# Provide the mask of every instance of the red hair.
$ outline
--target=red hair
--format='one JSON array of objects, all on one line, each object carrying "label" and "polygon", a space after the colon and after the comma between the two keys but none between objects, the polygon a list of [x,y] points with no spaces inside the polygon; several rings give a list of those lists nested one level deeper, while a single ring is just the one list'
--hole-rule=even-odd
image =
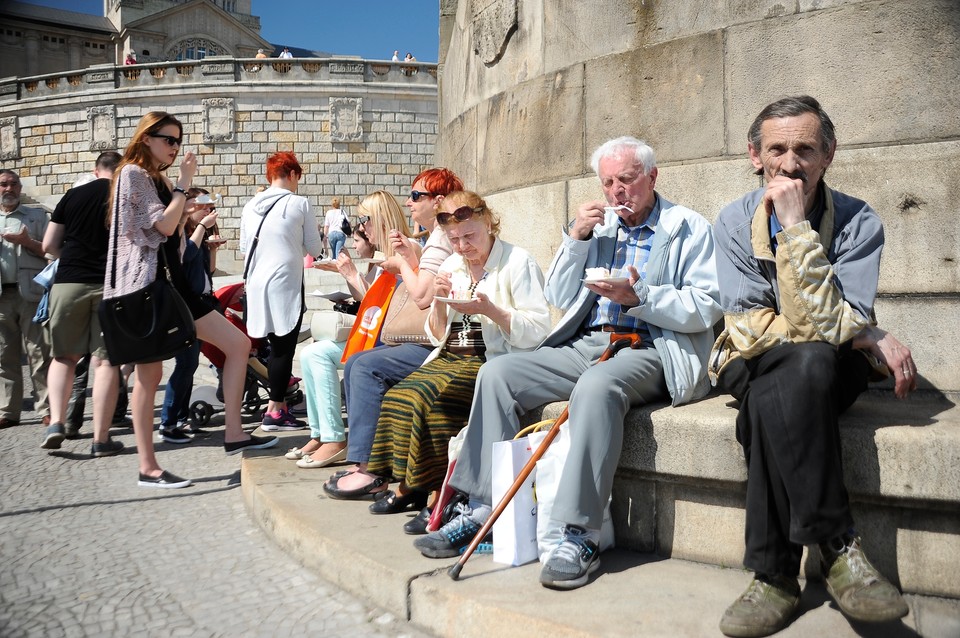
[{"label": "red hair", "polygon": [[412,181],[413,185],[422,180],[424,187],[428,192],[434,195],[441,195],[445,196],[451,192],[464,190],[464,186],[462,180],[454,173],[448,169],[444,168],[431,168],[423,171]]},{"label": "red hair", "polygon": [[302,176],[303,171],[294,153],[289,151],[280,151],[270,156],[267,161],[266,170],[266,174],[267,180],[271,182],[278,178],[284,178],[293,173]]}]

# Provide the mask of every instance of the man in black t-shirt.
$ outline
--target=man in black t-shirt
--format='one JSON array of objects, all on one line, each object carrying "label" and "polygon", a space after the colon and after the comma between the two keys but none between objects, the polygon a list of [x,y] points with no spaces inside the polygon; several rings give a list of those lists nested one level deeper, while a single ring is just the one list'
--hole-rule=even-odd
[{"label": "man in black t-shirt", "polygon": [[109,428],[117,398],[119,368],[110,366],[102,337],[97,311],[102,295],[108,246],[108,232],[105,220],[110,193],[111,178],[121,158],[117,152],[109,151],[99,154],[94,172],[97,179],[69,190],[56,207],[43,240],[44,251],[60,258],[56,276],[50,296],[50,317],[49,324],[52,359],[48,372],[48,383],[50,394],[51,423],[40,446],[45,449],[58,449],[67,433],[64,425],[68,398],[77,363],[87,352],[92,355],[91,368],[96,370],[93,395],[94,413],[94,440],[90,454],[95,457],[114,455],[123,449],[122,443],[109,439]]}]

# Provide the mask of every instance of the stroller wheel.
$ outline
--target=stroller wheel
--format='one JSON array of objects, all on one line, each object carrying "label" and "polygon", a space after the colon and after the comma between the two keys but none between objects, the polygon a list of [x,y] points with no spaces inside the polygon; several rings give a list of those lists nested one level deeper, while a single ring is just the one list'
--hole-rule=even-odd
[{"label": "stroller wheel", "polygon": [[195,401],[189,408],[191,422],[194,427],[201,427],[205,426],[209,423],[214,412],[213,407],[209,404],[201,400],[202,401]]}]

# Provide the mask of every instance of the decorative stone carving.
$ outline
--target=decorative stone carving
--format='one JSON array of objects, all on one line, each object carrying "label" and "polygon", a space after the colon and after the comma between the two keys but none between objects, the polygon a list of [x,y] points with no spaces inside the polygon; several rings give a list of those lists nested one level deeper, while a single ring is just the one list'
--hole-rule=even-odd
[{"label": "decorative stone carving", "polygon": [[0,160],[10,160],[20,158],[20,147],[18,123],[17,117],[0,118]]},{"label": "decorative stone carving", "polygon": [[209,98],[202,100],[203,108],[203,140],[205,144],[226,143],[231,143],[235,141],[235,103],[233,98]]},{"label": "decorative stone carving", "polygon": [[474,51],[485,65],[492,65],[499,61],[505,51],[510,35],[517,29],[518,13],[518,0],[472,0],[471,10],[472,20],[472,33],[474,45]]},{"label": "decorative stone carving", "polygon": [[87,108],[88,131],[90,142],[89,150],[94,151],[117,149],[116,118],[116,112],[114,104],[101,106]]},{"label": "decorative stone carving", "polygon": [[332,74],[363,74],[365,70],[365,65],[363,62],[355,63],[343,63],[331,62],[329,66],[329,72]]},{"label": "decorative stone carving", "polygon": [[332,141],[341,142],[358,141],[362,140],[363,131],[362,126],[362,98],[330,98],[330,133]]}]

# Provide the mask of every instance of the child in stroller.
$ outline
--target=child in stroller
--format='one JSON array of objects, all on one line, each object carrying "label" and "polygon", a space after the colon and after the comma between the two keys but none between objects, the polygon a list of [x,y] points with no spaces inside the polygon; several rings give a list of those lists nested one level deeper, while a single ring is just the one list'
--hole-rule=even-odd
[{"label": "child in stroller", "polygon": [[[266,339],[252,339],[251,344],[252,349],[248,364],[243,400],[241,408],[244,413],[251,416],[262,416],[261,412],[269,401],[266,363],[269,357],[269,345]],[[201,346],[201,351],[214,367],[220,380],[213,397],[208,388],[196,388],[190,407],[190,418],[193,427],[202,427],[208,423],[214,414],[223,411],[222,404],[223,399],[221,374],[224,361],[224,354],[211,344],[203,342]],[[244,308],[244,285],[242,281],[224,286],[214,292],[227,319],[247,335],[243,318]],[[294,405],[303,401],[303,394],[301,390],[298,377],[291,377],[286,399],[289,405]]]}]

